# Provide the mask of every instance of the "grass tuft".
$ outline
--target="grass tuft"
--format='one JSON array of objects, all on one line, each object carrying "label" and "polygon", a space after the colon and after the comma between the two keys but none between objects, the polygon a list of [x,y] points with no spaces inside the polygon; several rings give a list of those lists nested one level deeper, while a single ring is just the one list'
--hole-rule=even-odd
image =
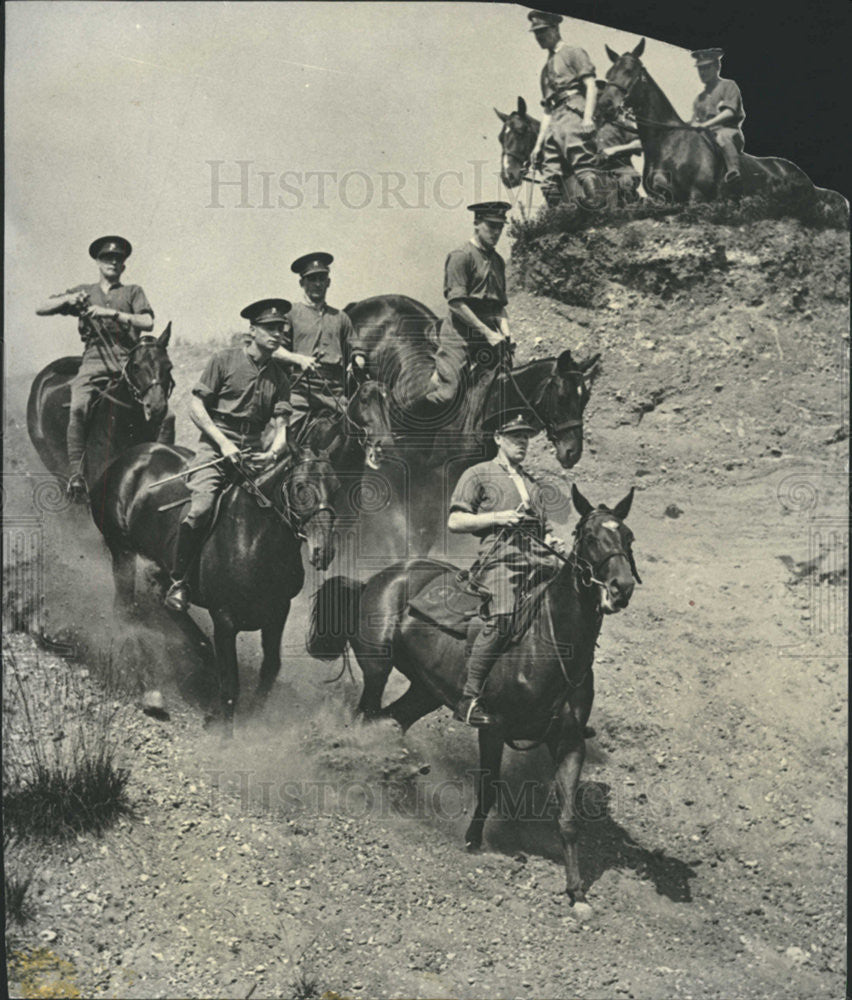
[{"label": "grass tuft", "polygon": [[23,925],[32,920],[35,914],[35,906],[29,895],[30,888],[32,883],[32,876],[21,876],[8,872],[4,872],[4,903],[7,922]]}]

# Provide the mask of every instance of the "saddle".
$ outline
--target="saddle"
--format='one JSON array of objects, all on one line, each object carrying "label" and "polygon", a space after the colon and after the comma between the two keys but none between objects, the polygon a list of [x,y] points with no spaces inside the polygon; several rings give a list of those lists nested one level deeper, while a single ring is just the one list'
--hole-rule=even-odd
[{"label": "saddle", "polygon": [[[469,646],[482,627],[490,592],[478,584],[470,571],[457,569],[449,564],[441,564],[441,573],[430,581],[406,606],[410,613],[455,638],[466,639]],[[507,645],[512,645],[521,640],[537,617],[544,595],[554,576],[537,579],[533,577],[521,591],[513,615],[510,640]]]}]

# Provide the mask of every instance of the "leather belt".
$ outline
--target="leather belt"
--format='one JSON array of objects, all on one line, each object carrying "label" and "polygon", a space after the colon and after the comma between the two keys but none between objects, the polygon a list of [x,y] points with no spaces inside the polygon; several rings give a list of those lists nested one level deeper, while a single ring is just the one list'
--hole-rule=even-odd
[{"label": "leather belt", "polygon": [[579,87],[572,87],[558,92],[551,95],[545,100],[541,102],[545,110],[550,113],[565,103],[570,96],[574,94],[581,94]]}]

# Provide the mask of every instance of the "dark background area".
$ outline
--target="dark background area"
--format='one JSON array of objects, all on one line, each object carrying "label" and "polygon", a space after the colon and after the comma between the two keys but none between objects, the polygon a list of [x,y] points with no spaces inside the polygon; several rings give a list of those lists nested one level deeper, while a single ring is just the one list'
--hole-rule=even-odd
[{"label": "dark background area", "polygon": [[[735,80],[741,88],[747,116],[744,128],[747,152],[760,156],[781,156],[798,164],[818,186],[840,191],[850,199],[849,139],[850,125],[850,42],[852,38],[852,2],[848,0],[812,0],[803,4],[781,0],[576,0],[538,5],[542,9],[635,33],[638,39],[647,36],[692,50],[720,45],[725,51],[721,76]],[[696,72],[695,95],[702,88]],[[596,67],[601,77],[609,67]]]}]

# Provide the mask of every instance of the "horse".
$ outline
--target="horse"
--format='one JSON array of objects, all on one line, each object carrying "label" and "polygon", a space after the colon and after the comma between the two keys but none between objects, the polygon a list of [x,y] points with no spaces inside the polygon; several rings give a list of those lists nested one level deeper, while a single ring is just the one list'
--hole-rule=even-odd
[{"label": "horse", "polygon": [[[676,203],[714,200],[719,197],[725,171],[721,152],[708,130],[691,126],[681,119],[668,99],[640,61],[645,45],[644,37],[632,51],[619,56],[607,45],[605,51],[613,64],[606,75],[607,84],[599,98],[598,111],[604,119],[614,117],[623,104],[633,109],[644,156],[643,185],[649,196]],[[781,158],[752,156],[740,154],[742,194],[754,194],[772,187],[786,186],[815,191],[807,175],[794,164]]]},{"label": "horse", "polygon": [[[540,121],[528,114],[525,100],[519,95],[516,109],[508,114],[494,108],[496,114],[503,124],[498,137],[501,147],[501,181],[510,191],[516,188],[524,181],[536,183],[529,175],[530,158],[540,130]],[[587,174],[594,179],[594,194],[592,198],[581,188],[573,174],[564,179],[564,200],[592,210],[636,200],[633,195],[628,196],[613,172],[607,169],[607,159],[600,150]]]},{"label": "horse", "polygon": [[[170,322],[159,337],[142,336],[130,352],[120,372],[105,381],[88,415],[83,474],[88,484],[93,483],[114,458],[128,448],[142,442],[164,441],[170,443],[174,441],[174,420],[168,413],[168,401],[174,386],[171,363],[167,351],[172,330]],[[33,382],[27,404],[27,423],[30,438],[41,460],[49,471],[66,479],[70,473],[66,444],[71,381],[80,368],[81,357],[69,356],[53,361],[40,371]]]},{"label": "horse", "polygon": [[499,394],[507,385],[537,414],[562,468],[572,468],[580,459],[583,447],[583,414],[600,357],[599,353],[579,362],[566,349],[558,357],[536,360],[504,372],[501,379],[494,368],[465,373],[455,405],[437,421],[423,402],[435,367],[436,338],[440,319],[425,306],[405,296],[386,295],[348,304],[345,309],[365,342],[369,374],[389,387],[393,433],[404,460],[408,494],[414,500],[407,513],[407,527],[419,554],[426,554],[438,536],[442,505],[420,501],[433,496],[436,470],[445,477],[449,463],[458,475],[465,467],[495,454],[495,442],[481,432],[483,416],[499,406]]},{"label": "horse", "polygon": [[[266,698],[281,668],[280,644],[292,600],[302,589],[305,578],[300,549],[303,539],[308,545],[311,565],[324,572],[334,556],[334,509],[330,502],[338,484],[329,460],[291,446],[274,466],[256,479],[254,488],[235,473],[236,483],[221,494],[217,515],[189,578],[195,605],[206,608],[212,620],[220,699],[226,734],[232,733],[239,688],[236,633],[261,630],[263,658],[256,694],[259,703]],[[188,449],[157,443],[142,443],[122,453],[107,469],[92,491],[92,516],[110,551],[118,611],[133,616],[136,555],[141,555],[158,565],[165,579],[170,565],[178,526],[190,496],[179,474],[185,473],[193,455]]]},{"label": "horse", "polygon": [[[633,534],[624,523],[633,500],[633,488],[614,508],[592,506],[574,485],[571,494],[580,519],[575,528],[572,551],[541,597],[536,621],[496,662],[485,685],[488,705],[500,719],[499,725],[479,730],[480,770],[477,783],[475,809],[464,838],[468,851],[481,848],[485,821],[495,803],[504,743],[517,748],[516,741],[530,740],[547,746],[554,763],[566,889],[571,904],[587,901],[579,870],[574,802],[585,754],[585,733],[593,702],[593,658],[603,616],[626,608],[639,578],[632,551]],[[365,719],[392,718],[404,730],[442,705],[454,707],[460,698],[465,675],[465,640],[438,629],[411,612],[407,603],[438,576],[456,568],[436,560],[416,559],[388,566],[363,584],[339,575],[324,582],[314,597],[307,651],[320,660],[333,660],[350,645],[364,676],[364,685],[358,708]],[[382,709],[382,694],[394,666],[411,681],[406,693]]]}]

